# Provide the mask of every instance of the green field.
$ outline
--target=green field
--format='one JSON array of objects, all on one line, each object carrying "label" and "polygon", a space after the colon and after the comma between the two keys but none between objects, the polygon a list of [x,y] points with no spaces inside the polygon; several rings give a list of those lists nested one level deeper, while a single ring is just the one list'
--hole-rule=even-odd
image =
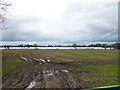
[{"label": "green field", "polygon": [[[67,64],[62,66],[69,68],[68,67],[74,68],[73,69],[74,77],[79,79],[80,77],[80,84],[85,88],[91,88],[95,87],[113,85],[117,85],[118,83],[118,50],[86,50],[88,49],[84,50],[80,49],[81,50],[61,50],[57,49],[59,50],[3,50],[2,53],[2,64],[3,64],[2,68],[3,78],[7,76],[9,76],[8,77],[17,72],[21,71],[21,72],[25,69],[30,68],[30,64],[23,60],[18,57],[23,56],[33,59],[30,57],[40,58],[46,60],[50,59],[53,62],[57,62],[57,63],[61,62],[66,63],[74,63],[72,64]],[[39,66],[36,65],[37,69]],[[53,67],[54,69],[54,64]],[[57,67],[56,65],[55,67]]]}]

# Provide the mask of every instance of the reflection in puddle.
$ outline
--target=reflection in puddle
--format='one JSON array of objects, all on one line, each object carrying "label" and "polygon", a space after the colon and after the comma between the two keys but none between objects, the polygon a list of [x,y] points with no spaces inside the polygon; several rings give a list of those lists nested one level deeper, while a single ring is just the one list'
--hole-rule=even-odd
[{"label": "reflection in puddle", "polygon": [[45,78],[48,77],[53,76],[54,75],[52,71],[51,70],[47,71],[49,70],[45,71],[43,71],[43,74]]},{"label": "reflection in puddle", "polygon": [[36,84],[36,82],[31,82],[30,85],[24,90],[29,90],[33,88]]},{"label": "reflection in puddle", "polygon": [[54,70],[56,71],[49,70],[45,70],[47,71],[43,70],[42,72],[45,78],[47,77],[54,76],[52,75],[57,74],[61,72],[68,73],[70,71],[66,70]]},{"label": "reflection in puddle", "polygon": [[70,71],[66,70],[60,70],[63,72],[68,73]]},{"label": "reflection in puddle", "polygon": [[27,58],[23,57],[19,57],[22,59],[28,62],[29,62]]}]

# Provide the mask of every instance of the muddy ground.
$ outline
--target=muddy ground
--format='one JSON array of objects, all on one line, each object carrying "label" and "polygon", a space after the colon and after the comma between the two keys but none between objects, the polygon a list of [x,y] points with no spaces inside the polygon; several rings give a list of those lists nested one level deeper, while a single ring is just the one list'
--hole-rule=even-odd
[{"label": "muddy ground", "polygon": [[[10,72],[9,75],[5,75],[3,78],[3,88],[22,88],[24,89],[30,87],[31,82],[32,83],[36,84],[31,87],[32,88],[80,88],[80,89],[85,87],[82,85],[83,77],[82,75],[86,75],[88,73],[89,75],[89,72],[81,72],[77,73],[73,70],[76,68],[71,66],[71,65],[82,64],[105,64],[118,63],[116,62],[108,61],[98,62],[94,61],[90,62],[91,61],[85,62],[55,62],[49,61],[51,62],[44,61],[46,62],[41,61],[37,61],[37,60],[33,58],[35,60],[30,61],[31,60],[25,57],[20,59],[24,59],[29,60],[25,62],[29,63],[28,64],[27,68],[23,70],[19,71],[19,69],[14,71]],[[19,68],[19,66],[17,67]]]},{"label": "muddy ground", "polygon": [[[74,71],[74,68],[70,67],[69,67],[66,65],[62,63],[45,62],[34,60],[31,61],[33,62],[28,61],[29,64],[26,69],[20,71],[16,71],[16,70],[9,73],[11,75],[5,75],[3,78],[3,88],[26,88],[31,84],[29,83],[35,82],[35,85],[31,88],[83,88],[82,83],[81,85],[81,80],[78,79],[77,75]],[[67,63],[70,64],[72,63]],[[18,67],[19,69],[19,66]]]},{"label": "muddy ground", "polygon": [[[82,66],[86,65],[111,65],[115,64],[115,65],[119,62],[115,59],[107,60],[81,60],[83,59],[76,61],[78,60],[73,60],[78,57],[75,57],[80,55],[73,54],[75,55],[73,59],[73,55],[65,54],[67,55],[61,55],[61,53],[54,54],[54,52],[52,53],[46,54],[48,53],[42,52],[36,53],[36,50],[35,52],[27,53],[22,51],[21,53],[17,51],[17,52],[10,53],[8,52],[3,52],[3,62],[11,60],[23,60],[24,62],[16,66],[18,67],[8,73],[4,74],[2,78],[2,82],[3,88],[19,88],[24,90],[30,88],[28,89],[43,88],[80,88],[78,89],[86,88],[90,88],[86,86],[85,87],[85,82],[89,82],[87,84],[91,83],[88,81],[95,81],[93,80],[99,81],[103,79],[103,81],[111,79],[115,79],[115,81],[117,77],[106,77],[100,78],[103,76],[101,75],[106,76],[98,72],[97,76],[93,76],[92,72],[85,70],[84,69]],[[54,57],[60,58],[65,60],[62,60],[64,61],[66,60],[68,62],[63,62],[61,61],[57,62],[57,60],[55,61],[52,60],[57,58]],[[40,57],[49,57],[48,60],[41,59]],[[79,71],[75,71],[79,68],[81,68],[81,70]],[[103,82],[103,86],[104,85],[104,84],[109,81]],[[38,57],[39,55],[39,58],[35,58]],[[91,87],[93,86],[88,85]],[[23,66],[23,68],[20,67]],[[75,50],[74,52],[76,52]],[[93,56],[95,56],[94,54]],[[27,64],[24,64],[25,63]],[[24,65],[21,65],[22,64]]]}]

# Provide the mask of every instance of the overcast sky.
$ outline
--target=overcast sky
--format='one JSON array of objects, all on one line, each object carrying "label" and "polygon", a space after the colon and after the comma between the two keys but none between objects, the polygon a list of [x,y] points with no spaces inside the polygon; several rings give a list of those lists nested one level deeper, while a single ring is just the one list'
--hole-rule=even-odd
[{"label": "overcast sky", "polygon": [[91,42],[115,42],[117,41],[118,31],[118,0],[11,0],[12,2],[12,6],[9,10],[9,15],[7,19],[5,24],[8,29],[4,31],[3,32],[3,41],[35,41],[40,42],[43,44],[57,44],[70,43]]}]

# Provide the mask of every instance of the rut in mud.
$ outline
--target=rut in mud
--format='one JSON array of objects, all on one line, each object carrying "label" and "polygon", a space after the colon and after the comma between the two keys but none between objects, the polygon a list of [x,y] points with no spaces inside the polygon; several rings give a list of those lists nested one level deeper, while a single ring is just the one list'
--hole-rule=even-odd
[{"label": "rut in mud", "polygon": [[28,89],[37,88],[83,88],[81,80],[74,71],[74,68],[70,67],[68,67],[68,66],[61,63],[53,63],[52,60],[48,60],[40,59],[33,57],[28,57],[20,56],[19,58],[23,60],[24,60],[29,63],[26,69],[18,71],[16,70],[17,71],[13,71],[9,74],[11,75],[5,75],[3,78],[3,88],[23,88],[25,89],[30,88]]}]

